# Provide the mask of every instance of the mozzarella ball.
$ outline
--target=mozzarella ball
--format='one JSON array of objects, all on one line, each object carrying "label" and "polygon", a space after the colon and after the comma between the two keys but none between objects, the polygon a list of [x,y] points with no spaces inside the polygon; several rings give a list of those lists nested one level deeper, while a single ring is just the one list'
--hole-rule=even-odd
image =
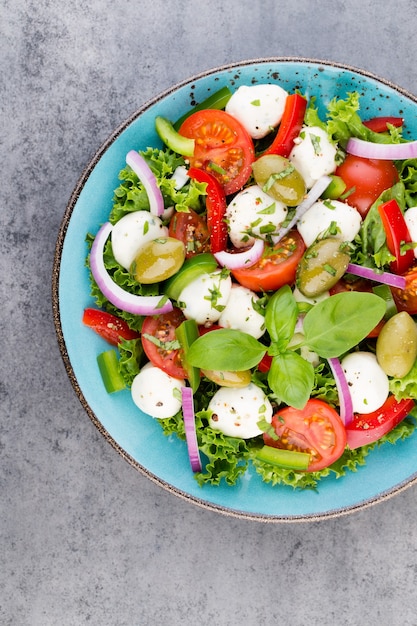
[{"label": "mozzarella ball", "polygon": [[113,227],[111,238],[113,254],[117,262],[123,267],[128,270],[140,249],[144,244],[155,239],[168,236],[168,229],[158,217],[153,215],[148,211],[141,210],[129,213],[120,219]]},{"label": "mozzarella ball", "polygon": [[289,159],[304,179],[307,188],[310,189],[318,179],[325,175],[333,173],[336,169],[336,148],[329,138],[325,130],[318,127],[303,127],[299,137],[295,139],[293,148],[290,154]]},{"label": "mozzarella ball", "polygon": [[323,234],[334,223],[338,230],[336,236],[343,241],[350,242],[354,240],[361,227],[362,219],[358,211],[354,208],[343,202],[337,200],[325,201],[319,200],[311,206],[301,218],[297,224],[297,228],[303,239],[307,247],[311,245],[319,235]]},{"label": "mozzarella ball", "polygon": [[247,387],[241,388],[229,388],[223,387],[218,390],[211,400],[208,407],[212,414],[209,420],[210,427],[223,433],[228,436],[246,439],[258,436],[262,433],[258,425],[258,421],[265,420],[271,424],[273,410],[268,398],[260,388],[251,382]]},{"label": "mozzarella ball", "polygon": [[389,379],[380,366],[375,355],[369,352],[360,351],[350,353],[342,360],[341,365],[345,375],[349,388],[353,406],[354,413],[367,414],[379,409],[383,405],[389,394]]},{"label": "mozzarella ball", "polygon": [[271,132],[271,128],[278,126],[282,117],[288,93],[280,86],[273,84],[259,84],[261,85],[243,86],[239,87],[232,95],[227,104],[225,110],[242,124],[252,138],[257,139],[264,137]]},{"label": "mozzarella ball", "polygon": [[194,319],[197,324],[204,325],[202,324],[217,322],[225,307],[229,298],[232,286],[231,276],[221,270],[217,270],[209,274],[205,273],[193,280],[183,289],[178,298],[178,306],[182,309],[184,316],[188,319]]},{"label": "mozzarella ball", "polygon": [[279,229],[287,214],[287,207],[281,202],[274,199],[263,191],[259,185],[253,185],[239,192],[228,205],[226,209],[225,219],[228,225],[229,232],[229,236],[234,246],[238,248],[246,247],[254,243],[255,238],[266,238],[278,233]]},{"label": "mozzarella ball", "polygon": [[148,362],[134,378],[131,387],[132,400],[139,409],[145,413],[155,418],[165,419],[174,416],[181,408],[181,388],[185,385],[185,381],[181,379],[175,379],[157,367]]},{"label": "mozzarella ball", "polygon": [[[404,216],[405,221],[412,241],[417,243],[417,206],[415,207],[411,207],[405,211]],[[417,246],[414,250],[414,255],[417,259]]]},{"label": "mozzarella ball", "polygon": [[222,313],[218,321],[219,325],[225,328],[237,329],[250,335],[257,339],[263,335],[265,331],[265,319],[263,315],[254,309],[253,303],[260,299],[254,292],[240,285],[232,285],[231,292],[225,308]]}]

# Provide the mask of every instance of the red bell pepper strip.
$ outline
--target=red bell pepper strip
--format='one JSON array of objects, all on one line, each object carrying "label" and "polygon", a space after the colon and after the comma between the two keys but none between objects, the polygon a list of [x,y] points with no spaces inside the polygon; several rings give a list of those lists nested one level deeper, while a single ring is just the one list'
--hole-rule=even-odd
[{"label": "red bell pepper strip", "polygon": [[380,133],[388,131],[388,124],[393,126],[397,128],[401,127],[404,123],[404,119],[402,117],[386,116],[379,116],[381,117],[376,117],[369,120],[363,121],[364,125],[373,132]]},{"label": "red bell pepper strip", "polygon": [[287,158],[290,154],[294,144],[294,140],[299,134],[302,127],[307,106],[307,100],[299,94],[291,94],[286,97],[285,107],[278,131],[272,143],[262,154],[275,154]]},{"label": "red bell pepper strip", "polygon": [[355,414],[354,419],[346,426],[347,444],[350,449],[354,449],[372,443],[376,441],[389,432],[403,420],[410,412],[413,408],[415,404],[413,399],[408,398],[397,401],[393,395],[389,395],[386,401],[380,408],[373,412],[368,414]]},{"label": "red bell pepper strip", "polygon": [[224,190],[218,181],[209,173],[198,168],[191,167],[188,172],[189,177],[199,182],[207,184],[206,193],[207,224],[210,235],[210,250],[212,254],[222,251],[226,249],[228,236],[227,225],[224,220],[227,205]]},{"label": "red bell pepper strip", "polygon": [[140,333],[131,329],[125,321],[107,312],[98,309],[90,308],[86,308],[84,311],[82,320],[84,324],[93,330],[109,343],[116,346],[120,343],[120,339],[130,340],[140,338]]},{"label": "red bell pepper strip", "polygon": [[387,246],[391,254],[395,256],[395,261],[391,261],[390,268],[393,273],[400,274],[404,274],[414,261],[414,250],[411,248],[404,250],[400,249],[403,245],[411,242],[412,240],[402,212],[396,200],[392,199],[380,205],[378,209],[386,235]]}]

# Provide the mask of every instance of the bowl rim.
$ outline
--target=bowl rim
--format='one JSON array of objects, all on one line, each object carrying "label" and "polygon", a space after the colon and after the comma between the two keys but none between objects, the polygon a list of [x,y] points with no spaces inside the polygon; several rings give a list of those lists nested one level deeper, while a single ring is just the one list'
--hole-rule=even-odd
[{"label": "bowl rim", "polygon": [[53,321],[59,349],[67,375],[79,401],[94,425],[105,439],[115,449],[118,454],[138,471],[165,490],[188,502],[204,509],[216,512],[229,517],[268,523],[300,523],[314,522],[341,517],[368,508],[391,498],[417,483],[417,476],[405,480],[392,488],[365,501],[321,513],[316,513],[286,516],[252,513],[224,507],[194,496],[168,483],[143,466],[120,446],[103,425],[88,403],[76,378],[67,349],[61,321],[59,294],[59,281],[63,248],[67,231],[75,205],[90,175],[106,151],[131,123],[135,121],[142,113],[177,90],[201,79],[217,73],[249,66],[276,63],[309,64],[348,71],[373,80],[394,90],[417,104],[417,96],[399,85],[372,72],[346,63],[315,58],[292,56],[278,56],[247,59],[224,64],[201,71],[173,84],[145,102],[118,125],[108,136],[91,157],[82,171],[66,205],[59,228],[53,256],[51,293]]}]

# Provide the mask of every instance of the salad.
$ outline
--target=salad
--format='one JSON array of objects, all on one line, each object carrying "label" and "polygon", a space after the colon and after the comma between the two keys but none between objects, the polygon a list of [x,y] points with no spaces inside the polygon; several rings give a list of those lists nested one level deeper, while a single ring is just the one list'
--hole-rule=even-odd
[{"label": "salad", "polygon": [[182,438],[188,448],[191,468],[199,484],[235,484],[251,464],[266,482],[314,489],[329,473],[340,477],[366,463],[366,456],[376,446],[411,436],[416,426],[417,361],[417,142],[404,139],[405,120],[395,110],[391,116],[363,120],[360,115],[360,96],[355,91],[330,102],[325,119],[319,116],[315,98],[285,91],[280,85],[272,83],[238,87],[233,93],[226,86],[175,122],[158,116],[154,124],[163,146],[128,151],[108,221],[93,235],[87,234],[91,292],[97,307],[85,309],[82,321],[113,345],[96,357],[108,393],[130,388],[133,403],[151,419],[158,420],[164,433]]}]

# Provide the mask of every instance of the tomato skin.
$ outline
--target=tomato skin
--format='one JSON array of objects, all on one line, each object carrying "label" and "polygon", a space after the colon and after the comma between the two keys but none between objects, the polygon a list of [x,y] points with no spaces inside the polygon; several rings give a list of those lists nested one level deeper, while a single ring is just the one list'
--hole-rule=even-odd
[{"label": "tomato skin", "polygon": [[405,399],[398,402],[393,395],[390,395],[380,409],[369,414],[363,415],[359,414],[355,414],[354,419],[346,426],[347,444],[350,449],[354,449],[366,445],[373,443],[389,432],[405,418],[411,411],[415,403],[413,399]]},{"label": "tomato skin", "polygon": [[125,321],[110,313],[97,309],[91,308],[87,308],[84,310],[82,320],[85,325],[91,328],[104,339],[109,343],[116,346],[120,343],[120,339],[130,340],[140,338],[140,333],[131,329]]},{"label": "tomato skin", "polygon": [[223,110],[205,109],[192,114],[184,121],[179,130],[180,134],[195,140],[194,157],[188,157],[191,167],[206,170],[216,178],[222,186],[226,195],[236,192],[246,183],[252,172],[251,166],[255,156],[254,143],[241,123]]},{"label": "tomato skin", "polygon": [[265,247],[266,252],[260,260],[252,266],[231,271],[234,278],[243,286],[256,292],[269,291],[276,290],[286,284],[292,285],[295,281],[297,267],[304,253],[306,247],[302,238],[297,230],[292,230],[277,244],[273,248],[267,243]]},{"label": "tomato skin", "polygon": [[404,276],[406,283],[405,288],[402,289],[391,287],[391,292],[398,311],[405,311],[412,315],[417,315],[417,264],[416,262],[405,272]]},{"label": "tomato skin", "polygon": [[362,122],[368,128],[374,132],[378,133],[387,132],[388,130],[388,125],[391,125],[397,128],[401,127],[404,123],[404,118],[400,117],[388,116],[380,116]]},{"label": "tomato skin", "polygon": [[346,194],[353,190],[346,198],[346,202],[357,209],[363,218],[365,217],[370,207],[383,191],[393,186],[399,179],[399,175],[393,161],[387,160],[383,160],[369,159],[348,154],[342,164],[337,167],[335,175],[340,176],[346,185]]},{"label": "tomato skin", "polygon": [[[149,316],[144,319],[142,327],[142,343],[144,351],[147,357],[152,364],[164,371],[169,375],[175,378],[183,379],[187,378],[186,372],[182,365],[180,355],[180,350],[170,348],[164,349],[163,344],[176,340],[175,329],[186,319],[180,309],[174,308],[171,312],[155,316]],[[156,345],[145,335],[150,335],[159,341],[161,345]]]},{"label": "tomato skin", "polygon": [[190,208],[188,212],[176,212],[169,224],[169,236],[178,239],[184,243],[186,252],[186,258],[205,252],[208,252],[210,248],[209,243],[209,233],[207,225],[203,217]]},{"label": "tomato skin", "polygon": [[310,453],[312,457],[307,471],[312,472],[321,470],[335,462],[344,452],[346,444],[346,430],[337,411],[325,402],[317,399],[310,399],[302,410],[291,407],[286,407],[277,411],[272,417],[272,425],[280,440],[273,439],[269,434],[263,433],[264,444],[274,447],[300,451]]}]

